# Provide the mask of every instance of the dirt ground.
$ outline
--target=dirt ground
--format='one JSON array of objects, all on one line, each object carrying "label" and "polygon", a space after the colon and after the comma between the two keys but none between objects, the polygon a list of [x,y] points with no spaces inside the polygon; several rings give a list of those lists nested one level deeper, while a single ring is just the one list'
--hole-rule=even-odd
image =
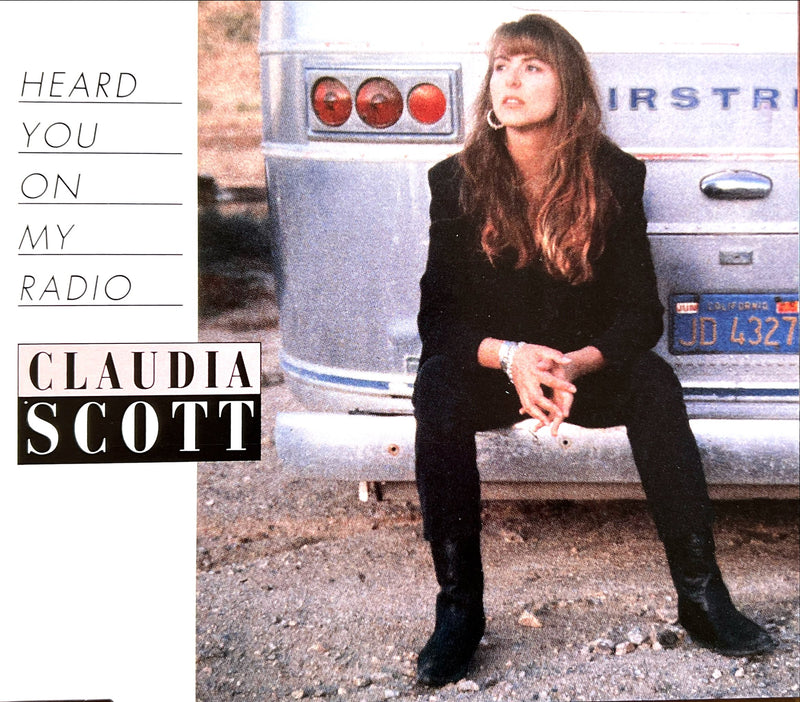
[{"label": "dirt ground", "polygon": [[[719,559],[736,602],[780,641],[778,652],[766,657],[728,659],[695,646],[675,624],[675,596],[652,524],[642,503],[495,503],[485,506],[483,544],[487,589],[488,629],[466,681],[433,691],[414,684],[415,656],[432,629],[435,584],[416,505],[396,502],[358,502],[356,484],[297,480],[280,471],[272,442],[275,413],[300,408],[284,384],[277,357],[280,343],[277,309],[259,274],[245,282],[256,293],[246,306],[230,307],[237,296],[214,295],[224,310],[202,317],[200,341],[254,340],[262,342],[263,452],[259,463],[211,463],[198,466],[197,603],[197,699],[203,702],[298,699],[388,700],[578,700],[761,697],[797,697],[800,680],[800,577],[797,502],[719,503],[717,536]],[[257,56],[258,2],[200,2],[199,172],[212,175],[221,187],[263,186]]]},{"label": "dirt ground", "polygon": [[485,506],[483,544],[487,585],[488,630],[466,681],[434,691],[414,685],[415,656],[431,631],[436,584],[416,505],[393,502],[358,502],[356,484],[292,479],[278,467],[271,436],[276,412],[301,408],[283,383],[277,357],[280,340],[275,303],[263,295],[259,301],[203,320],[200,340],[254,340],[262,342],[263,454],[260,463],[210,463],[198,467],[197,699],[202,701],[328,698],[352,700],[575,700],[773,697],[798,697],[800,628],[798,513],[796,501],[719,503],[717,538],[720,563],[736,602],[780,640],[779,650],[770,656],[729,659],[696,646],[675,623],[676,602],[661,548],[644,505],[637,502],[564,503],[498,502]]},{"label": "dirt ground", "polygon": [[261,108],[258,47],[260,3],[241,0],[227,0],[223,2],[207,1],[198,3],[198,173],[212,175],[221,187],[264,186],[264,166],[260,148],[261,134]]}]

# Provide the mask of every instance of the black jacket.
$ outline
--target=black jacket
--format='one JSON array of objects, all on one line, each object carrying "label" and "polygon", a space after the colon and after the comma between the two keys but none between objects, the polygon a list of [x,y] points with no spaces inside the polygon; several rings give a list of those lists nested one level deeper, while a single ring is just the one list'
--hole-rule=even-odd
[{"label": "black jacket", "polygon": [[422,344],[421,364],[432,355],[443,354],[456,358],[463,367],[477,366],[477,349],[483,339],[489,337],[547,345],[566,353],[591,344],[599,349],[610,368],[622,368],[632,357],[654,346],[663,331],[663,308],[658,298],[642,202],[645,174],[645,165],[607,141],[598,151],[598,163],[620,207],[607,232],[604,252],[595,264],[595,280],[576,286],[553,279],[538,263],[517,271],[510,265],[492,265],[480,247],[480,225],[464,214],[458,203],[463,172],[455,155],[435,165],[428,174],[431,193],[429,250],[426,269],[421,280],[421,301],[418,323]]}]

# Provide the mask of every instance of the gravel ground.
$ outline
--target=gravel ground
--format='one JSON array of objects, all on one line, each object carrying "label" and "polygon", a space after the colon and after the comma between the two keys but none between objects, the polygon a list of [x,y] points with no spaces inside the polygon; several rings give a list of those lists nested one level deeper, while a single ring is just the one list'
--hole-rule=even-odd
[{"label": "gravel ground", "polygon": [[485,506],[483,542],[488,629],[466,680],[434,691],[414,684],[415,657],[432,629],[436,585],[418,511],[412,503],[358,501],[356,484],[295,480],[279,471],[271,438],[275,412],[300,408],[283,383],[277,359],[280,338],[274,304],[264,297],[260,303],[205,319],[200,330],[201,341],[256,340],[263,344],[263,450],[261,463],[206,463],[198,467],[197,652],[197,699],[203,701],[296,699],[401,700],[578,700],[758,697],[798,697],[800,616],[797,501],[718,503],[717,539],[719,560],[736,603],[780,640],[779,649],[770,656],[729,659],[696,646],[676,623],[676,602],[659,541],[643,504],[636,502],[497,502]]}]

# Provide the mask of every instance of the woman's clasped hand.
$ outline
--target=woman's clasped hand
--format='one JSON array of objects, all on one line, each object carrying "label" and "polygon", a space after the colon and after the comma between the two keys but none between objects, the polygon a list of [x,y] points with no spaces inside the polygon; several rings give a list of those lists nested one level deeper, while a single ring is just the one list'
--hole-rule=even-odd
[{"label": "woman's clasped hand", "polygon": [[536,430],[550,424],[552,434],[556,436],[560,424],[568,417],[576,387],[571,381],[574,377],[572,366],[572,360],[569,355],[545,346],[524,343],[519,346],[514,356],[512,364],[513,383],[521,402],[520,414],[527,415],[537,420]]}]

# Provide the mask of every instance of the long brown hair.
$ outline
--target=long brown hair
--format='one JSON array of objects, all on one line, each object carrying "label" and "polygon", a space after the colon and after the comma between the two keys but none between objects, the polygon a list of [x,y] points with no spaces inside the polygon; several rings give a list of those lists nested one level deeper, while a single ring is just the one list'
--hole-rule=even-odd
[{"label": "long brown hair", "polygon": [[[601,129],[601,112],[590,65],[580,44],[560,25],[548,17],[532,14],[497,27],[489,46],[489,64],[475,108],[474,125],[460,157],[466,176],[461,193],[462,206],[482,222],[481,246],[492,262],[513,255],[516,268],[522,268],[539,259],[552,277],[576,284],[593,280],[593,265],[604,248],[604,222],[614,204],[610,190],[596,170],[595,156],[603,137]],[[559,97],[552,123],[552,160],[546,183],[535,200],[526,195],[521,177],[506,147],[504,130],[494,130],[487,124],[486,115],[492,106],[489,85],[492,75],[494,58],[500,48],[505,55],[532,54],[549,64],[558,75]]]}]

